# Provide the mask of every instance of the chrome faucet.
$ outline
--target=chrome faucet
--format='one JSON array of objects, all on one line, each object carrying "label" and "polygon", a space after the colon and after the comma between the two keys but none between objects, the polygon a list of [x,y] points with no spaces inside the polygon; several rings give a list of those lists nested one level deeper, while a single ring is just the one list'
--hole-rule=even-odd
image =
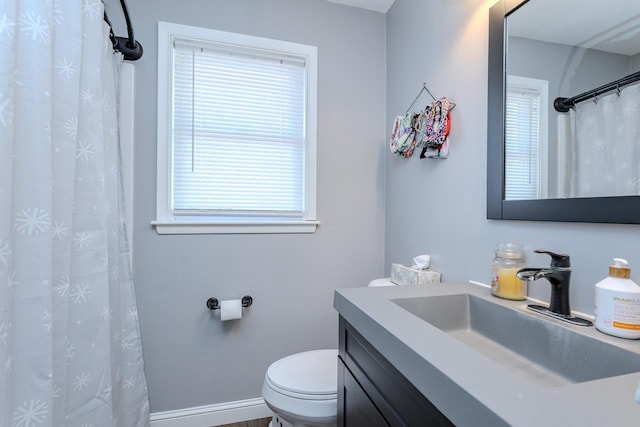
[{"label": "chrome faucet", "polygon": [[533,252],[547,254],[551,256],[551,263],[549,268],[523,268],[518,271],[517,277],[524,281],[531,282],[543,278],[547,279],[551,285],[551,294],[549,308],[543,306],[530,304],[528,308],[546,315],[566,321],[575,324],[585,326],[591,326],[592,322],[583,318],[572,316],[570,307],[569,296],[569,289],[571,273],[570,259],[569,255],[559,254],[550,251],[542,250],[536,250]]}]

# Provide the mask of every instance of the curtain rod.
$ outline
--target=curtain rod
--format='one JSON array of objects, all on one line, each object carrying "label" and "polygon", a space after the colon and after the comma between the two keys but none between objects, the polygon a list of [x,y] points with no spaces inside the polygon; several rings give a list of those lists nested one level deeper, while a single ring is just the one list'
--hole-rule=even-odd
[{"label": "curtain rod", "polygon": [[125,60],[135,61],[141,58],[143,54],[143,49],[141,44],[137,41],[135,39],[133,30],[125,0],[120,0],[120,4],[123,12],[126,23],[128,37],[117,37],[113,32],[113,27],[107,15],[106,10],[104,12],[104,21],[111,27],[110,36],[114,49],[122,53]]},{"label": "curtain rod", "polygon": [[567,98],[559,97],[554,100],[554,107],[556,111],[566,113],[578,103],[593,98],[597,100],[597,96],[604,94],[613,90],[617,90],[619,94],[621,88],[631,84],[640,80],[640,71],[638,71],[622,78],[586,92],[582,93],[571,98]]}]

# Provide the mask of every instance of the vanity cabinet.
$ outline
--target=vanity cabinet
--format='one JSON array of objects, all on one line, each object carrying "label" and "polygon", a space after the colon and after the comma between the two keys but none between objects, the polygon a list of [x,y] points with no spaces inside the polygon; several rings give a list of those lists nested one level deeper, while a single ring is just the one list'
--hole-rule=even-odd
[{"label": "vanity cabinet", "polygon": [[425,397],[388,361],[340,315],[339,322],[338,400],[338,427],[417,426],[423,427],[438,426],[454,426],[451,422]]}]

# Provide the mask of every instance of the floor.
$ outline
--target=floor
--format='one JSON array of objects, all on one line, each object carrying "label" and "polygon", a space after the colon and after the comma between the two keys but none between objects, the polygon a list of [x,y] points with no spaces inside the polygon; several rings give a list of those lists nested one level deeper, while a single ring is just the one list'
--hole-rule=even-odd
[{"label": "floor", "polygon": [[221,426],[216,426],[219,427],[267,427],[268,425],[271,420],[270,416],[269,418],[265,418],[237,423],[230,424],[226,424]]}]

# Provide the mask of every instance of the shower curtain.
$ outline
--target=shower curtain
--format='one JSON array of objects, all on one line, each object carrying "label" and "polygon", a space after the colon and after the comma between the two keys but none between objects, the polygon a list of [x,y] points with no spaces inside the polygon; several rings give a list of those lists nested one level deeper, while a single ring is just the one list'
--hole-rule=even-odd
[{"label": "shower curtain", "polygon": [[[569,128],[566,133],[568,146],[566,163],[559,165],[568,167],[567,176],[570,197],[595,197],[633,195],[640,195],[640,85],[636,84],[622,89],[619,94],[616,90],[595,100],[583,101],[570,111]],[[565,129],[560,128],[560,138],[562,142]]]},{"label": "shower curtain", "polygon": [[81,427],[148,425],[148,399],[143,367],[141,341],[125,231],[121,187],[116,93],[120,56],[113,53],[108,27],[103,21],[103,6],[100,0],[3,0],[0,4],[0,427],[76,426]]}]

